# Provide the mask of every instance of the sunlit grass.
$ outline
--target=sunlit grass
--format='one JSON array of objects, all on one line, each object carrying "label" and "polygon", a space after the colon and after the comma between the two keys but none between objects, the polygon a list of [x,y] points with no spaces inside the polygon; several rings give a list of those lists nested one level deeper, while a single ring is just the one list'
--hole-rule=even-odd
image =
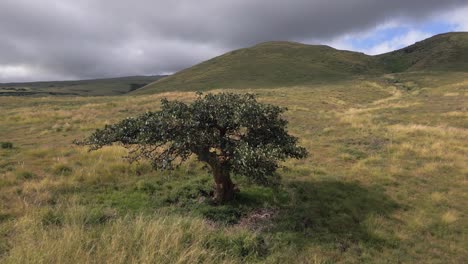
[{"label": "sunlit grass", "polygon": [[241,90],[258,94],[261,101],[289,107],[285,116],[290,122],[289,129],[312,154],[307,160],[288,160],[279,171],[283,183],[276,187],[256,187],[240,176],[234,179],[241,189],[239,200],[230,205],[214,206],[210,204],[211,178],[203,165],[193,160],[173,172],[154,172],[147,162],[128,164],[125,160],[126,150],[118,146],[107,147],[95,152],[73,145],[73,140],[85,137],[95,129],[124,118],[159,108],[159,100],[164,97],[187,101],[195,99],[196,94],[180,92],[143,96],[71,98],[61,97],[36,98],[0,97],[0,142],[12,142],[12,148],[0,148],[0,262],[11,263],[215,263],[241,263],[246,261],[272,263],[358,263],[362,262],[447,263],[461,263],[468,257],[466,236],[467,224],[468,127],[466,97],[466,74],[433,77],[419,73],[388,75],[385,79],[357,80],[336,84],[289,88]]}]

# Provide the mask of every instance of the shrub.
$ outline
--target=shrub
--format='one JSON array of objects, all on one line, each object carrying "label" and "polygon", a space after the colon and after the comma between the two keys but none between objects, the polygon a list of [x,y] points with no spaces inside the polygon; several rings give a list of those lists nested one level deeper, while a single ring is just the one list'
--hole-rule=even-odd
[{"label": "shrub", "polygon": [[242,175],[260,184],[267,184],[277,180],[275,172],[279,166],[279,162],[283,161],[289,158],[304,158],[307,154],[306,149],[297,145],[299,139],[288,134],[287,127],[288,122],[281,116],[286,109],[280,107],[258,102],[253,94],[247,94],[220,93],[201,95],[191,104],[175,101],[162,100],[161,110],[156,112],[148,112],[135,118],[128,118],[114,125],[107,125],[103,129],[99,129],[86,139],[78,144],[91,146],[91,150],[96,150],[108,145],[118,142],[130,150],[130,161],[149,159],[155,169],[172,169],[195,155],[199,161],[205,163],[211,170],[215,184],[214,198],[217,202],[222,203],[233,200],[235,195],[239,190],[231,180],[231,174]]},{"label": "shrub", "polygon": [[11,142],[1,142],[0,145],[2,149],[13,149],[13,143]]}]

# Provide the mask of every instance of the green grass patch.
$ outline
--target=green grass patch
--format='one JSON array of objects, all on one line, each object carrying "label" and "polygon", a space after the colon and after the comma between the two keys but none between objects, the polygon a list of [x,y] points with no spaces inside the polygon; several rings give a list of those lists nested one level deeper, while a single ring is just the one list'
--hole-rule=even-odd
[{"label": "green grass patch", "polygon": [[0,147],[3,149],[13,149],[13,143],[11,142],[0,142]]},{"label": "green grass patch", "polygon": [[30,180],[36,177],[37,176],[33,173],[28,171],[20,170],[15,172],[16,179],[21,180]]},{"label": "green grass patch", "polygon": [[70,166],[65,164],[54,164],[52,168],[52,173],[56,175],[57,176],[68,176],[72,174],[73,170],[74,169]]}]

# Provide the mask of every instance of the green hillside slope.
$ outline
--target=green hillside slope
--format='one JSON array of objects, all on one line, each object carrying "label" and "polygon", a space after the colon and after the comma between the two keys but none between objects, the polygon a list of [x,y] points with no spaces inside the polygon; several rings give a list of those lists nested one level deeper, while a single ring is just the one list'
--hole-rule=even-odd
[{"label": "green hillside slope", "polygon": [[315,45],[308,45],[290,42],[266,42],[252,47],[233,51],[199,64],[156,82],[134,92],[137,93],[150,93],[173,90],[203,90],[221,88],[273,87],[295,85],[345,79],[351,76],[366,74],[374,74],[383,72],[383,69],[375,58],[361,53],[337,50],[327,46]]},{"label": "green hillside slope", "polygon": [[437,35],[400,50],[376,56],[370,56],[356,52],[337,50],[327,46],[311,45],[289,42],[267,42],[248,48],[233,51],[209,60],[189,68],[137,90],[134,94],[148,94],[165,91],[206,90],[220,88],[243,88],[272,87],[302,85],[335,81],[357,76],[409,71],[468,71],[468,33],[461,32]]},{"label": "green hillside slope", "polygon": [[13,83],[0,83],[0,95],[31,96],[65,95],[93,96],[108,95],[117,95],[126,93],[138,89],[163,77],[164,76],[130,76],[128,77],[102,79],[83,80],[75,81],[61,81],[39,82]]},{"label": "green hillside slope", "polygon": [[468,33],[464,32],[456,32],[437,35],[402,49],[377,56],[385,67],[392,72],[431,70],[454,71],[468,71]]},{"label": "green hillside slope", "polygon": [[374,76],[389,73],[421,71],[439,71],[468,72],[468,32],[457,32],[437,35],[399,50],[375,56],[370,56],[362,53],[340,50],[322,45],[309,45],[291,42],[266,42],[247,48],[232,51],[220,56],[211,59],[167,77],[159,76],[137,76],[117,78],[73,81],[21,83],[0,84],[0,95],[33,95],[37,96],[52,95],[84,95],[88,96],[105,95],[117,95],[132,92],[132,94],[149,94],[168,91],[199,91],[224,88],[266,88],[307,85],[321,83],[329,83],[354,78],[358,76]]}]

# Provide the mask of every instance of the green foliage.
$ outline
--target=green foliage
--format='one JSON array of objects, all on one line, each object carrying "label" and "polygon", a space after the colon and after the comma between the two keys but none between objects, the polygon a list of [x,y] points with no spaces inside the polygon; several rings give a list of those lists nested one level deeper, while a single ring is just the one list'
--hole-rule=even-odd
[{"label": "green foliage", "polygon": [[261,184],[268,184],[278,166],[278,162],[291,158],[304,158],[307,154],[305,149],[297,145],[298,139],[288,134],[286,129],[287,121],[280,116],[286,109],[258,102],[253,94],[220,93],[214,94],[200,95],[192,104],[187,104],[177,101],[162,100],[162,109],[157,112],[148,112],[136,118],[128,118],[114,125],[108,125],[103,129],[98,130],[80,144],[89,145],[95,150],[118,141],[131,150],[129,159],[133,161],[143,158],[151,160],[153,167],[157,169],[172,169],[187,159],[193,154],[197,155],[199,161],[209,164],[214,171],[220,170],[245,176],[254,181]]}]

